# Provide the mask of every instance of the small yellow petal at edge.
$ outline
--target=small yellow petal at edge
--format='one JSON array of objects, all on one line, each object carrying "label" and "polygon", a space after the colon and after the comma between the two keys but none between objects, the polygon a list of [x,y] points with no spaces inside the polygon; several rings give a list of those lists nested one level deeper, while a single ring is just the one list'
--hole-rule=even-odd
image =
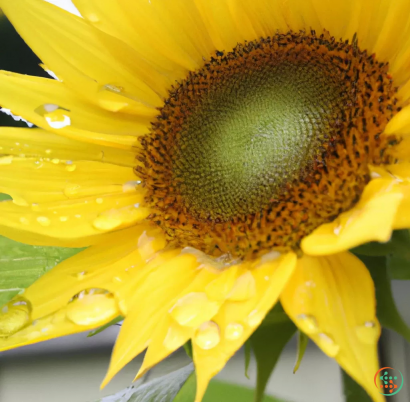
[{"label": "small yellow petal at edge", "polygon": [[74,299],[63,308],[47,316],[34,320],[31,311],[31,306],[29,301],[21,297],[17,297],[7,304],[3,309],[3,313],[0,317],[0,350],[6,350],[80,332],[92,329],[105,324],[117,317],[120,313],[117,303],[113,295],[107,292],[97,291],[95,292],[85,292]]},{"label": "small yellow petal at edge", "polygon": [[230,358],[244,343],[257,328],[265,316],[276,303],[282,290],[293,273],[296,263],[296,255],[291,252],[274,260],[260,264],[250,271],[254,277],[256,285],[256,292],[249,299],[238,302],[227,300],[221,308],[219,312],[211,321],[205,322],[198,328],[193,338],[193,348],[197,379],[197,392],[195,402],[201,402],[211,378],[222,369]]},{"label": "small yellow petal at edge", "polygon": [[375,402],[383,402],[384,398],[373,383],[373,378],[379,367],[377,355],[377,344],[380,334],[380,326],[376,317],[376,306],[374,285],[371,277],[365,265],[351,253],[345,252],[331,256],[321,257],[315,257],[305,256],[299,260],[294,274],[281,295],[281,302],[287,314],[301,330],[307,334],[327,355],[335,359],[346,372],[365,389]]},{"label": "small yellow petal at edge", "polygon": [[365,189],[361,199],[357,205],[350,210],[340,215],[335,221],[322,225],[301,241],[302,251],[310,255],[326,255],[344,251],[364,243],[371,241],[385,242],[389,240],[393,229],[394,221],[397,211],[403,199],[403,195],[396,182],[393,178],[389,179],[379,178],[370,182]]}]

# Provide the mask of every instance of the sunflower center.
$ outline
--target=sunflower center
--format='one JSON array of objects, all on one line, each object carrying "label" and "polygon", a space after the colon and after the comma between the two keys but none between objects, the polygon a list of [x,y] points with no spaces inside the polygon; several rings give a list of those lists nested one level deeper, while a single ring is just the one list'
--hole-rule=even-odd
[{"label": "sunflower center", "polygon": [[229,254],[236,257],[250,259],[275,249],[298,249],[301,239],[322,224],[333,220],[356,203],[370,179],[369,164],[380,165],[395,162],[391,149],[399,140],[383,133],[386,124],[399,109],[395,95],[396,91],[386,65],[360,50],[357,43],[339,42],[325,33],[321,35],[290,32],[239,45],[230,52],[218,52],[206,62],[202,69],[192,72],[172,89],[149,133],[141,139],[142,150],[136,172],[144,181],[148,194],[146,200],[152,209],[151,219],[164,229],[170,240],[185,246],[195,247],[211,255]]},{"label": "sunflower center", "polygon": [[231,75],[202,93],[183,123],[173,151],[173,178],[181,182],[181,193],[190,212],[198,217],[225,220],[244,214],[255,213],[279,195],[286,183],[298,178],[303,170],[307,168],[320,153],[321,144],[329,138],[344,107],[343,87],[332,79],[320,65],[312,65],[307,62],[270,60],[270,63],[254,63],[244,66],[235,75]]}]

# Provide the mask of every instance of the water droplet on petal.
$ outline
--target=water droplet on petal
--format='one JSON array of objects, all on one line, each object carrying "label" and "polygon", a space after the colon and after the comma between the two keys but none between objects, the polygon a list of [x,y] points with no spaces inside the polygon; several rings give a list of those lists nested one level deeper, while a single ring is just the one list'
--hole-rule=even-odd
[{"label": "water droplet on petal", "polygon": [[173,326],[171,326],[168,330],[167,334],[163,342],[164,345],[168,350],[173,351],[177,349],[181,346],[186,342],[186,337],[182,331],[177,328]]},{"label": "water droplet on petal", "polygon": [[119,112],[130,104],[130,100],[123,96],[122,93],[123,89],[114,85],[103,85],[98,93],[98,102],[101,107],[112,112]]},{"label": "water droplet on petal", "polygon": [[341,232],[343,227],[342,226],[342,225],[337,224],[339,225],[335,226],[333,231],[335,235],[339,235]]},{"label": "water droplet on petal", "polygon": [[60,129],[69,126],[71,123],[71,119],[69,116],[69,111],[60,107],[55,104],[45,104],[35,109],[36,113],[44,117],[46,121],[50,127],[56,129]]},{"label": "water droplet on petal", "polygon": [[67,311],[66,309],[67,318],[77,325],[90,326],[94,326],[109,320],[119,315],[119,310],[116,302],[112,294],[108,293],[99,293],[89,294],[85,293],[80,297],[75,298],[72,302],[67,305]]},{"label": "water droplet on petal", "polygon": [[29,225],[30,223],[28,219],[24,217],[20,217],[20,219],[19,219],[21,223],[25,225]]},{"label": "water droplet on petal", "polygon": [[256,285],[255,280],[251,272],[247,270],[247,272],[241,275],[236,281],[229,296],[228,295],[228,300],[235,301],[245,301],[249,299],[255,295],[256,291]]},{"label": "water droplet on petal", "polygon": [[87,271],[80,271],[82,272],[75,273],[73,276],[78,279],[81,280],[84,278],[87,273]]},{"label": "water droplet on petal", "polygon": [[65,171],[72,172],[76,170],[76,165],[71,163],[72,164],[68,164],[68,162],[66,163],[67,165],[65,169],[67,170]]},{"label": "water droplet on petal", "polygon": [[209,300],[205,293],[190,293],[181,298],[172,308],[170,311],[171,316],[181,325],[186,326],[192,326],[192,327],[200,325],[201,323],[210,319],[216,314],[219,308],[219,304],[217,302],[213,302]]},{"label": "water droplet on petal", "polygon": [[97,202],[95,203],[102,204],[104,200],[102,199],[104,198],[97,198],[96,201]]},{"label": "water droplet on petal", "polygon": [[0,165],[8,165],[12,163],[14,157],[11,155],[7,155],[9,156],[4,156],[0,157]]},{"label": "water droplet on petal", "polygon": [[247,320],[248,325],[253,328],[259,326],[265,317],[265,315],[264,313],[257,310],[253,310],[248,316],[246,322]]},{"label": "water droplet on petal", "polygon": [[335,357],[338,353],[340,349],[340,346],[328,335],[320,332],[319,337],[318,344],[327,355],[331,357]]},{"label": "water droplet on petal", "polygon": [[50,161],[54,164],[59,164],[60,162],[61,161],[57,158],[55,158]]},{"label": "water droplet on petal", "polygon": [[72,184],[70,185],[65,187],[63,191],[65,195],[69,198],[72,198],[78,195],[79,191],[81,188],[81,186],[77,184]]},{"label": "water droplet on petal", "polygon": [[94,227],[99,230],[106,231],[111,230],[121,225],[122,224],[122,220],[118,217],[106,215],[104,215],[103,214],[94,219],[93,224]]},{"label": "water droplet on petal", "polygon": [[373,345],[377,343],[379,338],[381,329],[380,328],[380,324],[376,321],[367,321],[363,325],[356,327],[356,332],[357,336],[361,342],[368,344],[372,344]]},{"label": "water droplet on petal", "polygon": [[47,154],[51,154],[52,152],[52,150],[48,149],[44,152]]},{"label": "water droplet on petal", "polygon": [[202,349],[207,350],[211,349],[215,347],[219,344],[220,340],[220,333],[219,326],[214,322],[210,321],[202,324],[197,330],[194,336],[193,340],[197,346]]},{"label": "water droplet on petal", "polygon": [[244,330],[244,328],[241,324],[235,323],[232,323],[228,324],[225,330],[225,338],[229,340],[236,340],[240,338],[243,334]]},{"label": "water droplet on petal", "polygon": [[276,260],[281,256],[281,253],[277,251],[272,251],[266,254],[261,257],[260,261],[262,264]]},{"label": "water droplet on petal", "polygon": [[41,225],[45,227],[50,226],[51,222],[49,218],[43,216],[39,216],[38,218],[37,216],[37,222]]},{"label": "water droplet on petal", "polygon": [[6,337],[11,335],[17,332],[25,326],[30,322],[31,309],[31,305],[29,301],[21,297],[17,297],[9,302],[2,310],[2,314],[0,314],[0,337]]},{"label": "water droplet on petal", "polygon": [[314,316],[305,314],[301,314],[296,317],[298,321],[298,325],[301,327],[302,331],[309,335],[315,334],[319,332],[320,330],[316,319]]},{"label": "water droplet on petal", "polygon": [[141,184],[141,181],[130,181],[123,184],[123,192],[127,193],[128,192],[132,192],[136,191],[137,186]]},{"label": "water droplet on petal", "polygon": [[62,222],[64,222],[68,221],[69,218],[66,216],[62,216],[58,219]]}]

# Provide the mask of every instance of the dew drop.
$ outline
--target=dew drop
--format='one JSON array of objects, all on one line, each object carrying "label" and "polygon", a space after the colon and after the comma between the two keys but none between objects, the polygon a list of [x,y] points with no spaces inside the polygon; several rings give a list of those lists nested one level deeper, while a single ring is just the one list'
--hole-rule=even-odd
[{"label": "dew drop", "polygon": [[61,161],[57,158],[55,158],[50,161],[54,164],[59,164],[60,162]]},{"label": "dew drop", "polygon": [[356,332],[357,336],[361,342],[372,345],[376,344],[379,338],[380,334],[380,326],[378,322],[374,321],[366,321],[363,325],[356,327]]},{"label": "dew drop", "polygon": [[256,291],[256,283],[254,278],[251,272],[247,270],[247,272],[241,275],[236,281],[229,296],[228,295],[228,300],[235,301],[245,301],[249,299],[255,295]]},{"label": "dew drop", "polygon": [[197,293],[193,292],[186,295],[177,301],[177,303],[171,308],[170,313],[173,318],[181,325],[186,326],[192,326],[192,327],[200,325],[201,323],[210,319],[216,314],[219,308],[219,304],[209,300],[205,293]]},{"label": "dew drop", "polygon": [[340,346],[328,335],[320,332],[319,337],[318,344],[327,355],[331,357],[335,357],[338,353],[340,349]]},{"label": "dew drop", "polygon": [[320,331],[316,318],[314,316],[305,314],[301,314],[296,317],[298,321],[299,326],[301,327],[302,331],[309,335],[316,334]]},{"label": "dew drop", "polygon": [[29,301],[21,297],[17,297],[11,301],[2,309],[2,313],[0,316],[0,337],[6,337],[11,335],[17,332],[29,323],[31,319],[31,305]]},{"label": "dew drop", "polygon": [[80,219],[81,218],[81,214],[78,214],[74,215],[75,218]]},{"label": "dew drop", "polygon": [[67,170],[65,171],[72,172],[76,170],[76,165],[74,164],[67,164],[65,168]]},{"label": "dew drop", "polygon": [[63,191],[65,195],[69,198],[72,197],[74,197],[79,194],[78,193],[81,188],[81,186],[77,184],[71,184],[73,185],[66,186]]},{"label": "dew drop", "polygon": [[337,236],[341,233],[342,229],[342,225],[339,225],[335,226],[333,231],[336,236]]},{"label": "dew drop", "polygon": [[11,155],[7,155],[9,156],[4,156],[0,157],[0,165],[8,165],[12,163],[14,157]]},{"label": "dew drop", "polygon": [[87,326],[93,326],[107,321],[119,315],[119,310],[116,301],[111,293],[98,293],[90,294],[86,293],[79,297],[75,298],[72,302],[67,305],[66,315],[69,320],[78,325]]},{"label": "dew drop", "polygon": [[113,85],[108,84],[101,87],[98,93],[98,98],[97,98],[99,105],[103,108],[112,112],[118,112],[130,105],[130,100],[126,98],[123,94],[123,88]]},{"label": "dew drop", "polygon": [[45,104],[35,109],[36,113],[44,117],[46,121],[51,128],[57,129],[61,129],[70,125],[71,123],[71,119],[69,116],[69,111],[60,107],[55,104]]},{"label": "dew drop", "polygon": [[168,350],[173,351],[177,349],[182,345],[184,344],[186,339],[185,338],[184,334],[179,330],[173,326],[171,326],[168,330],[167,334],[163,342],[164,345]]},{"label": "dew drop", "polygon": [[28,219],[24,217],[20,217],[19,221],[23,224],[25,225],[29,225],[30,223]]},{"label": "dew drop", "polygon": [[202,324],[197,330],[195,334],[193,339],[196,345],[202,349],[209,350],[215,347],[219,344],[220,340],[220,333],[219,326],[215,322],[209,321]]},{"label": "dew drop", "polygon": [[52,153],[52,150],[48,149],[44,152],[49,155],[50,154]]},{"label": "dew drop", "polygon": [[68,221],[69,218],[66,216],[60,216],[59,219],[61,222],[65,222]]},{"label": "dew drop", "polygon": [[104,198],[97,198],[96,201],[97,204],[102,204],[104,200],[102,199]]},{"label": "dew drop", "polygon": [[45,227],[50,226],[51,222],[49,218],[43,216],[39,216],[38,218],[37,216],[37,222],[41,225]]},{"label": "dew drop", "polygon": [[263,320],[265,316],[265,314],[257,310],[253,310],[248,316],[247,318],[247,322],[250,327],[254,328],[260,325]]},{"label": "dew drop", "polygon": [[123,192],[127,193],[128,192],[134,192],[139,184],[141,184],[141,181],[130,181],[123,184]]},{"label": "dew drop", "polygon": [[232,323],[228,324],[225,330],[225,338],[229,340],[236,340],[240,338],[243,334],[244,330],[244,328],[241,324],[235,323]]},{"label": "dew drop", "polygon": [[87,271],[80,271],[82,272],[75,273],[73,276],[78,279],[80,280],[84,279],[84,278],[87,273]]},{"label": "dew drop", "polygon": [[94,227],[99,230],[106,231],[111,230],[121,225],[122,224],[122,220],[117,217],[104,215],[101,215],[94,219],[93,224]]}]

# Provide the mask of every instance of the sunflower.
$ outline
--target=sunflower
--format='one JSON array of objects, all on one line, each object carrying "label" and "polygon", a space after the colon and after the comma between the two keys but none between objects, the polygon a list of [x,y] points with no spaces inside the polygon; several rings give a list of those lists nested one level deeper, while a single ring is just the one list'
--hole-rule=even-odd
[{"label": "sunflower", "polygon": [[0,322],[0,348],[4,350],[98,327],[121,315],[125,317],[103,385],[136,356],[147,349],[139,376],[191,339],[197,376],[197,402],[201,400],[209,382],[258,327],[267,314],[279,300],[290,319],[367,391],[374,401],[384,400],[371,381],[378,368],[377,351],[380,325],[376,317],[374,285],[366,266],[347,250],[370,241],[388,242],[394,229],[410,228],[410,105],[410,1],[238,0],[73,0],[83,19],[40,0],[0,0],[4,12],[55,79],[32,77],[4,71],[0,74],[0,104],[39,127],[35,129],[0,128],[0,190],[13,198],[0,203],[0,234],[24,243],[44,246],[89,247],[54,268],[4,307]]}]

